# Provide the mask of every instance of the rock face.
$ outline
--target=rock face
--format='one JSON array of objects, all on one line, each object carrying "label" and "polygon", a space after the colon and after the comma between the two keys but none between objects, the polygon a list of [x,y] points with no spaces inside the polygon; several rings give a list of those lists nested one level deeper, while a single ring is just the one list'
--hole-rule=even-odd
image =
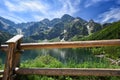
[{"label": "rock face", "polygon": [[98,23],[96,23],[91,19],[87,24],[86,26],[88,30],[88,34],[89,34],[93,33],[102,29],[102,26]]}]

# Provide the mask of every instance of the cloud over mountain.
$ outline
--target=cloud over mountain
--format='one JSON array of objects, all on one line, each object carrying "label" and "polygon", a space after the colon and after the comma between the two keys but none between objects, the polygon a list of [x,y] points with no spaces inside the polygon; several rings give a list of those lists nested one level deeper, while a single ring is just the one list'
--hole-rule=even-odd
[{"label": "cloud over mountain", "polygon": [[[91,19],[97,20],[101,23],[108,21],[110,20],[104,15],[107,13],[112,14],[114,14],[110,11],[116,11],[112,9],[120,8],[119,3],[120,5],[120,1],[118,0],[0,0],[0,16],[4,17],[5,18],[9,19],[17,23],[25,22],[38,21],[43,20],[41,19],[47,18],[51,20],[52,19],[57,17],[58,18],[65,14],[68,14],[75,17],[79,16],[80,17],[89,21]],[[114,13],[115,16],[110,17],[111,20],[115,21],[119,19],[114,17],[120,14],[116,13]],[[111,18],[115,18],[113,19],[111,19]]]},{"label": "cloud over mountain", "polygon": [[99,16],[100,20],[102,23],[115,21],[116,20],[120,20],[120,8],[119,7],[117,8],[112,8],[108,11],[105,12]]}]

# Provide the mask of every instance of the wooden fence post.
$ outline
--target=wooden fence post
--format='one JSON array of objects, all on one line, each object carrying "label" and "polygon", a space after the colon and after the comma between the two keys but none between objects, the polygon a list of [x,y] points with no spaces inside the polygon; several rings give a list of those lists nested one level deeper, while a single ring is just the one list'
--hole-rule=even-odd
[{"label": "wooden fence post", "polygon": [[14,70],[13,65],[13,58],[15,51],[15,43],[9,43],[8,46],[9,44],[8,49],[8,50],[6,62],[4,71],[3,80],[13,80],[13,76],[12,78],[13,72],[13,68]]},{"label": "wooden fence post", "polygon": [[20,42],[21,44],[21,40],[22,39],[18,40],[16,47],[16,50],[14,56],[14,60],[13,65],[14,63],[13,67],[16,68],[14,67],[19,67],[20,65],[20,61],[21,51]]},{"label": "wooden fence post", "polygon": [[1,80],[14,80],[14,76],[15,74],[14,73],[16,65],[18,68],[19,64],[18,66],[20,57],[19,51],[20,49],[20,41],[21,43],[20,39],[24,36],[22,35],[17,35],[15,36],[9,40],[7,41],[8,45],[7,56],[4,70],[3,79]]}]

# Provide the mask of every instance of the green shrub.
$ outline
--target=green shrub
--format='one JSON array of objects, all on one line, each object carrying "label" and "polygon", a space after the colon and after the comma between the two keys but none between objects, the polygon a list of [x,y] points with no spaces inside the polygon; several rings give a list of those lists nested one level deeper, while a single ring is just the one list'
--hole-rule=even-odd
[{"label": "green shrub", "polygon": [[58,68],[62,67],[63,64],[61,62],[54,58],[48,55],[44,56],[39,56],[33,60],[26,61],[23,63],[22,63],[21,67],[43,67],[46,68],[44,67],[49,68],[55,67],[53,68]]}]

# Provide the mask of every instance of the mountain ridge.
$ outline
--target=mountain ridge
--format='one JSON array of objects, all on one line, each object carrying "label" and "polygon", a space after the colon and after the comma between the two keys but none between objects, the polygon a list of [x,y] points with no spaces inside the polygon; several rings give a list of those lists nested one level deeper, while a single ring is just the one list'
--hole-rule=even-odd
[{"label": "mountain ridge", "polygon": [[[93,21],[92,22],[88,21],[87,21],[79,17],[73,17],[67,14],[65,14],[60,18],[55,18],[51,20],[50,20],[46,18],[42,20],[37,22],[33,22],[21,23],[17,24],[13,23],[14,24],[7,26],[11,28],[4,30],[3,28],[3,31],[8,32],[11,34],[23,34],[25,37],[29,37],[35,40],[42,40],[46,39],[50,40],[55,38],[59,38],[61,40],[67,40],[65,41],[71,40],[71,38],[77,35],[80,35],[82,37],[98,31],[102,29],[102,28],[101,24],[97,23]],[[4,19],[3,22],[7,24],[4,20],[8,20],[6,19]],[[0,27],[5,27],[1,25]],[[86,27],[89,25],[89,28]],[[1,28],[0,30],[2,30]]]}]

